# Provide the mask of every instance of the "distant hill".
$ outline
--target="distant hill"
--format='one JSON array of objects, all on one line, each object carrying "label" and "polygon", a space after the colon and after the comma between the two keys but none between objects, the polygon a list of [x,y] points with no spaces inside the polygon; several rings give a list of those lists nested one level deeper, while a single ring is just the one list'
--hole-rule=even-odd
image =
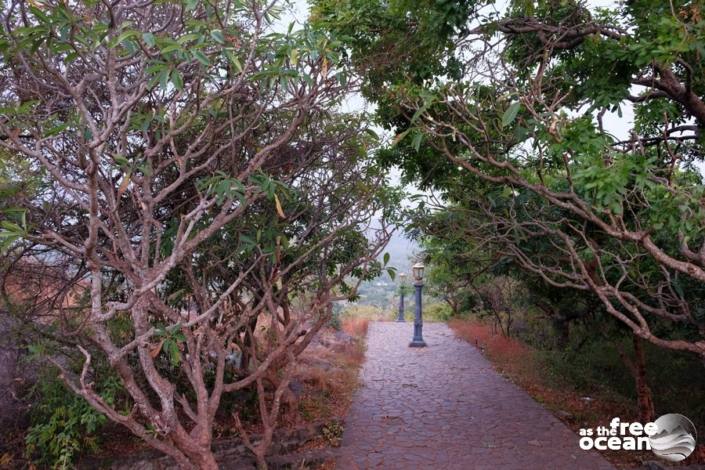
[{"label": "distant hill", "polygon": [[378,307],[384,310],[393,308],[397,292],[399,279],[398,274],[403,272],[408,275],[407,280],[410,279],[411,271],[411,267],[415,262],[414,257],[419,250],[419,246],[415,242],[404,237],[403,232],[395,232],[385,250],[380,257],[381,260],[385,253],[389,253],[390,259],[388,266],[396,269],[397,275],[393,281],[389,276],[386,270],[377,278],[371,281],[363,283],[360,287],[358,292],[360,296],[356,303],[362,305],[370,305]]},{"label": "distant hill", "polygon": [[419,246],[412,240],[406,239],[403,232],[395,232],[386,248],[385,252],[390,253],[390,260],[389,265],[398,269],[398,273],[403,272],[410,274],[411,268],[415,261],[413,257],[416,255],[419,250]]}]

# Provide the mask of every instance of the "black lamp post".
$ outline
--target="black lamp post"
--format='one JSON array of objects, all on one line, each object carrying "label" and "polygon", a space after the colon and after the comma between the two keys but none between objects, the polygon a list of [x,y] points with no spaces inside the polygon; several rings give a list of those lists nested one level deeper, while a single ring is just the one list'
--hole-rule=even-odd
[{"label": "black lamp post", "polygon": [[400,278],[400,286],[399,290],[400,294],[400,299],[398,313],[397,322],[405,322],[404,315],[404,299],[406,288],[405,282],[406,274],[401,272],[399,276]]},{"label": "black lamp post", "polygon": [[423,340],[422,333],[423,324],[422,315],[422,297],[423,277],[424,265],[420,262],[415,264],[412,268],[414,280],[415,294],[415,300],[416,304],[415,308],[414,331],[414,335],[409,347],[425,347],[427,343]]}]

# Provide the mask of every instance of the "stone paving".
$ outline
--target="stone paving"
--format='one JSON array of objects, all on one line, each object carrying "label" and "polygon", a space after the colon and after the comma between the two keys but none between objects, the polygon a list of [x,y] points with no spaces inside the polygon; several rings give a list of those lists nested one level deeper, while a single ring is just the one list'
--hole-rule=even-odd
[{"label": "stone paving", "polygon": [[362,385],[356,395],[348,417],[337,463],[339,469],[523,469],[614,469],[599,454],[578,449],[578,436],[519,388],[498,374],[476,348],[456,337],[444,323],[429,323],[423,326],[427,348],[408,348],[414,325],[410,323],[372,323],[368,334],[366,360],[361,373]]}]

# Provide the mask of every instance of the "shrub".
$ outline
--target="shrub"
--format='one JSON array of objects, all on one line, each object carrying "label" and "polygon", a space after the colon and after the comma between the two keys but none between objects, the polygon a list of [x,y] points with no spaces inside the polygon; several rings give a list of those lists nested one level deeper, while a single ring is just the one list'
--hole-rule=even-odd
[{"label": "shrub", "polygon": [[369,319],[360,317],[348,317],[342,320],[342,330],[354,337],[360,338],[365,336],[367,332],[369,325]]},{"label": "shrub", "polygon": [[[585,340],[579,333],[571,336],[571,342],[565,351],[549,350],[539,351],[546,369],[559,383],[566,383],[583,393],[589,394],[604,391],[621,396],[630,401],[636,396],[635,383],[619,355],[619,348],[628,355],[633,354],[628,338],[622,339],[596,337]],[[681,413],[689,417],[697,427],[705,426],[705,377],[702,373],[702,363],[695,357],[686,353],[664,350],[647,343],[645,348],[647,379],[652,391],[657,415],[670,412]]]},{"label": "shrub", "polygon": [[328,323],[328,326],[338,331],[340,331],[342,326],[341,319],[341,312],[334,311]]},{"label": "shrub", "polygon": [[[423,316],[424,320],[433,321],[440,321],[444,322],[449,320],[453,315],[452,309],[446,304],[441,302],[437,302],[424,306]],[[411,307],[414,308],[413,304]]]},{"label": "shrub", "polygon": [[[41,376],[34,388],[32,398],[36,404],[31,413],[31,424],[26,436],[26,456],[37,463],[57,469],[71,469],[74,461],[80,454],[98,450],[97,434],[108,419],[89,405],[85,400],[66,388],[57,376],[47,372]],[[101,396],[110,404],[114,404],[121,387],[113,377],[100,383]]]},{"label": "shrub", "polygon": [[389,320],[392,316],[392,312],[388,311],[376,306],[366,305],[349,305],[341,312],[341,319],[353,317],[364,318],[374,321],[383,320]]}]

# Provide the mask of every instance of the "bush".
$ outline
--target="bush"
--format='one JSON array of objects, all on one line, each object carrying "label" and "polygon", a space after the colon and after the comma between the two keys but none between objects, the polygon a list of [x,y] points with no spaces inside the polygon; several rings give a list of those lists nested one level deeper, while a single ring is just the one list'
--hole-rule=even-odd
[{"label": "bush", "polygon": [[[557,382],[566,383],[585,394],[604,392],[620,396],[632,404],[636,396],[635,381],[620,357],[620,349],[630,357],[633,350],[630,338],[584,337],[590,332],[582,326],[575,328],[568,346],[564,351],[554,350],[543,350],[539,352],[548,371]],[[687,353],[665,350],[651,344],[645,343],[647,379],[653,394],[656,415],[672,412],[683,414],[691,419],[698,429],[705,425],[705,376],[702,363],[697,358]]]},{"label": "bush", "polygon": [[[553,350],[540,350],[540,354],[551,375],[558,378],[562,382],[566,382],[582,392],[587,394],[594,393],[599,390],[609,390],[627,398],[635,396],[634,380],[622,362],[615,344],[615,340],[608,341],[596,339],[581,343],[572,342],[565,351]],[[627,341],[620,341],[621,345],[626,352],[630,349]]]},{"label": "bush", "polygon": [[379,307],[368,305],[349,305],[341,312],[340,317],[341,320],[352,317],[361,318],[365,318],[372,321],[387,320],[391,319],[394,312],[386,311]]},{"label": "bush", "polygon": [[342,320],[342,330],[348,334],[354,337],[361,338],[365,336],[367,332],[369,325],[369,319],[361,317],[348,317]]},{"label": "bush", "polygon": [[[74,460],[82,453],[97,451],[98,447],[97,433],[107,421],[106,417],[91,407],[85,400],[66,388],[57,376],[44,372],[33,389],[33,400],[36,404],[31,413],[31,424],[26,436],[26,456],[37,463],[57,469],[72,469]],[[101,395],[108,403],[113,404],[121,388],[116,379],[112,378],[100,384]]]},{"label": "bush", "polygon": [[444,322],[449,320],[453,315],[452,309],[446,304],[441,302],[437,302],[424,306],[423,316],[424,320],[433,321],[439,321]]},{"label": "bush", "polygon": [[342,326],[341,319],[341,312],[334,311],[328,323],[328,326],[336,330],[336,331],[340,331]]}]

